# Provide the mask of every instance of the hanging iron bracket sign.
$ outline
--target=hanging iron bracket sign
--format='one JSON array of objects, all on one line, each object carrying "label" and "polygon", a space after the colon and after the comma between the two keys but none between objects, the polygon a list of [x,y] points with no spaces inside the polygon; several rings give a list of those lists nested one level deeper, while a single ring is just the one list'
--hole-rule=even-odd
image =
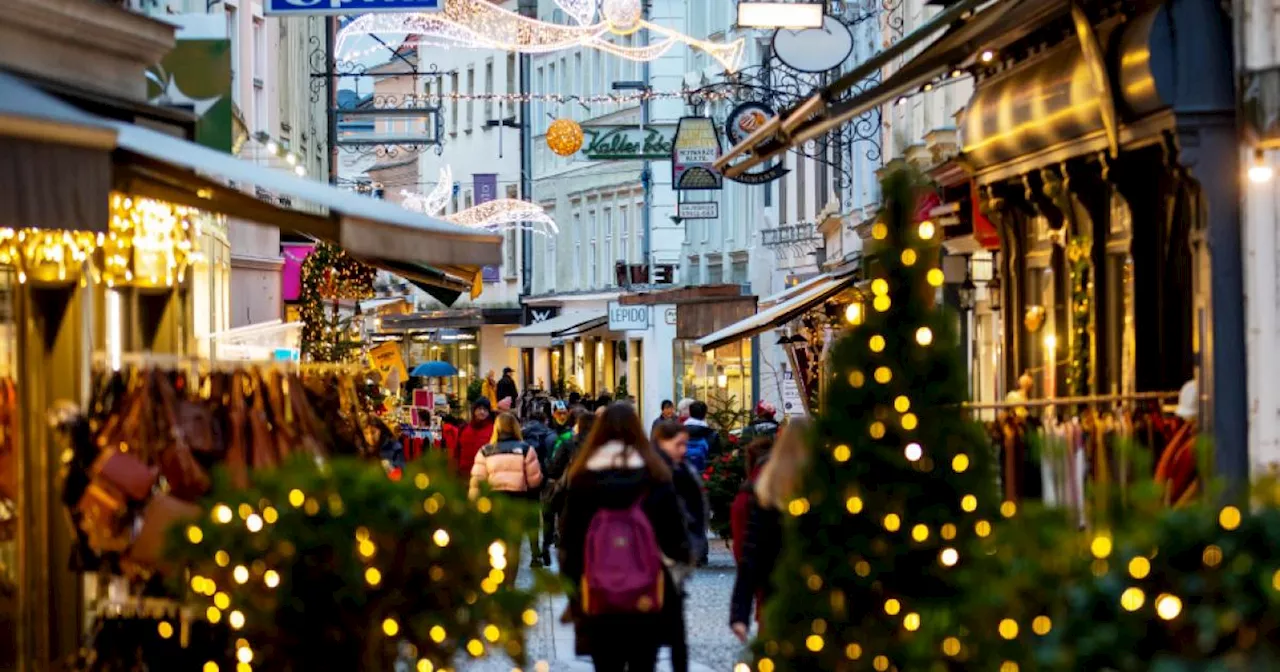
[{"label": "hanging iron bracket sign", "polygon": [[270,15],[358,14],[373,12],[418,12],[441,11],[444,0],[268,0],[264,3],[263,12]]},{"label": "hanging iron bracket sign", "polygon": [[718,134],[713,121],[705,117],[685,117],[679,120],[672,153],[672,184],[674,190],[722,190],[723,182],[721,175],[711,167],[722,152]]}]

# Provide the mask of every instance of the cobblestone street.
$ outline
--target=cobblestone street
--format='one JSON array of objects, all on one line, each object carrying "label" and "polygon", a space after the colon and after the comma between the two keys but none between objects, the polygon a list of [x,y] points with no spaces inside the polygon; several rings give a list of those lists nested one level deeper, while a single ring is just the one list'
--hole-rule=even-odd
[{"label": "cobblestone street", "polygon": [[[690,648],[691,672],[729,672],[744,648],[733,636],[727,625],[729,600],[734,578],[732,555],[721,541],[713,540],[709,566],[698,570],[690,582],[685,607],[686,628]],[[539,607],[539,622],[532,630],[529,639],[531,669],[552,672],[589,672],[593,669],[589,658],[576,659],[573,654],[573,630],[571,626],[559,624],[559,616],[564,609],[566,597],[561,596],[543,600]],[[458,663],[458,672],[511,672],[515,665],[504,657]],[[659,672],[670,672],[669,651],[665,650],[660,655]],[[531,580],[526,567],[518,580],[522,585]]]}]

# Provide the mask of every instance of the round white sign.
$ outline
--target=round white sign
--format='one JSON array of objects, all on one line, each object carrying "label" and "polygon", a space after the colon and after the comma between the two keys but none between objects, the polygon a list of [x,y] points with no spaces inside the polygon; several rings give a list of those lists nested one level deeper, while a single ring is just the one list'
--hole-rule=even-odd
[{"label": "round white sign", "polygon": [[848,27],[834,17],[826,16],[822,28],[800,29],[779,29],[775,31],[772,43],[774,52],[785,65],[797,71],[811,73],[823,73],[836,67],[847,61],[853,50],[853,36]]}]

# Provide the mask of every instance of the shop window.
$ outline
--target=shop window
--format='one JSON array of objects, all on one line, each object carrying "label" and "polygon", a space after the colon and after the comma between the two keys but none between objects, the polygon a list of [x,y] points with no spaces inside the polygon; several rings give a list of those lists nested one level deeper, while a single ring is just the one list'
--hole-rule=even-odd
[{"label": "shop window", "polygon": [[707,269],[707,285],[717,285],[723,283],[723,264],[717,261],[718,262],[709,262]]},{"label": "shop window", "polygon": [[679,339],[673,343],[673,361],[674,399],[688,398],[705,402],[713,415],[736,428],[741,428],[754,402],[752,395],[752,376],[753,354],[750,339],[721,347],[707,354],[693,340]]},{"label": "shop window", "polygon": [[744,259],[737,259],[732,262],[730,281],[733,284],[745,285],[749,283],[748,272],[748,260]]}]

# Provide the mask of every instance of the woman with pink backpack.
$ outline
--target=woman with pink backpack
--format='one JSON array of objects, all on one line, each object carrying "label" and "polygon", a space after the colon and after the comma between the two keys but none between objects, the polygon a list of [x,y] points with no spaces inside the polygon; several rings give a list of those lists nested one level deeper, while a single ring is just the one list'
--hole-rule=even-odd
[{"label": "woman with pink backpack", "polygon": [[666,566],[672,563],[691,563],[690,542],[680,501],[673,485],[671,469],[652,446],[639,418],[630,404],[610,404],[580,447],[568,471],[564,513],[560,519],[560,572],[574,585],[569,605],[575,627],[576,655],[591,655],[597,672],[652,672],[659,651],[674,627],[678,627],[683,602]]}]

